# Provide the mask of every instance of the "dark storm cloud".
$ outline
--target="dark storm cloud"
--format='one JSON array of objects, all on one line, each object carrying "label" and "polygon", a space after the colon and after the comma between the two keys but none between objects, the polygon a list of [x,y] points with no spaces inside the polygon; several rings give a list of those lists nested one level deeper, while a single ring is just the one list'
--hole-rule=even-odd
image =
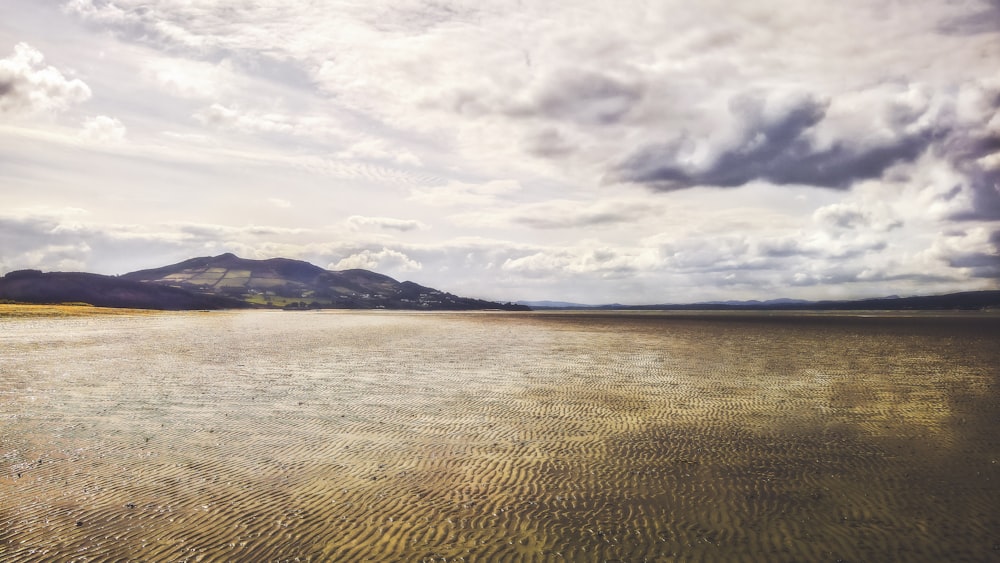
[{"label": "dark storm cloud", "polygon": [[967,149],[954,151],[949,156],[959,170],[965,173],[972,198],[971,208],[955,214],[954,218],[960,220],[995,220],[1000,219],[1000,169],[995,168],[991,169],[985,167],[978,162],[980,158],[993,154],[1000,153],[1000,137],[994,136],[987,136],[980,139],[961,143]]},{"label": "dark storm cloud", "polygon": [[813,129],[827,117],[827,104],[811,97],[800,98],[783,112],[773,117],[766,116],[763,110],[765,100],[757,96],[743,96],[732,99],[729,110],[737,121],[746,125],[745,133],[740,137],[736,146],[726,148],[710,159],[706,166],[697,167],[684,163],[681,152],[695,140],[683,137],[667,143],[643,147],[626,159],[611,176],[615,180],[642,184],[659,191],[668,191],[697,186],[738,187],[758,179],[776,184],[801,184],[840,189],[846,189],[859,180],[880,177],[886,169],[900,161],[911,161],[921,154],[933,139],[931,132],[899,137],[879,146],[863,146],[851,140],[841,139],[826,147],[818,146]]},{"label": "dark storm cloud", "polygon": [[961,220],[1000,220],[1000,171],[992,170],[984,170],[979,168],[972,171],[970,175],[970,187],[972,194],[972,209],[958,214],[953,218]]},{"label": "dark storm cloud", "polygon": [[[945,142],[940,144],[940,151],[955,167],[965,175],[967,188],[971,193],[971,207],[954,214],[953,218],[959,220],[1000,220],[1000,168],[995,164],[990,166],[981,162],[985,157],[1000,158],[1000,133],[985,128],[955,129]],[[1000,112],[1000,89],[994,89],[983,96],[988,101],[979,121],[984,124],[997,119]],[[961,193],[962,186],[955,186],[954,194]]]}]

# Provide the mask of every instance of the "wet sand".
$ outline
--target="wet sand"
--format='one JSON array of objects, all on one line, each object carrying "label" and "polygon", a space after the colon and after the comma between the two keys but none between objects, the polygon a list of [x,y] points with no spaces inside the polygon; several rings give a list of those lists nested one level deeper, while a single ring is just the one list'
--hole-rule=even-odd
[{"label": "wet sand", "polygon": [[330,560],[409,561],[983,561],[1000,560],[1000,317],[985,315],[764,315],[508,313],[257,312],[0,319],[0,561],[326,561]]}]

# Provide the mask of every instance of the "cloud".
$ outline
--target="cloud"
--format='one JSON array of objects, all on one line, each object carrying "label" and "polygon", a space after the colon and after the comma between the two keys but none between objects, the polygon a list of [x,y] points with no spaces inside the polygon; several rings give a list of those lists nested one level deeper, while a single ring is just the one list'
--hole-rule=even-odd
[{"label": "cloud", "polygon": [[269,111],[265,112],[248,110],[238,107],[215,103],[195,113],[194,118],[201,123],[214,128],[270,137],[283,135],[300,138],[304,141],[321,143],[325,146],[338,145],[345,147],[333,155],[336,160],[382,161],[401,166],[415,168],[423,166],[421,159],[409,149],[400,147],[388,139],[375,137],[364,133],[352,130],[335,118],[323,115],[311,115],[307,113],[290,113],[282,111]]},{"label": "cloud", "polygon": [[383,248],[379,251],[365,250],[342,259],[327,267],[332,270],[364,269],[368,270],[413,271],[421,270],[422,265],[401,252],[394,250]]},{"label": "cloud", "polygon": [[936,239],[933,246],[927,251],[929,255],[948,264],[951,268],[959,268],[965,271],[970,277],[1000,280],[1000,230],[990,231],[986,228],[978,227],[966,231],[962,230],[944,233]]},{"label": "cloud", "polygon": [[814,220],[819,224],[833,227],[837,229],[858,230],[873,230],[881,232],[893,230],[903,226],[903,221],[894,217],[892,211],[885,203],[877,202],[867,207],[857,203],[837,203],[822,207],[816,210],[813,215]]},{"label": "cloud", "polygon": [[541,203],[494,205],[483,211],[467,211],[453,217],[455,222],[465,225],[514,228],[525,227],[533,229],[575,229],[594,228],[635,223],[641,220],[660,216],[665,209],[658,201],[640,198],[615,198],[595,200],[575,200],[553,199]]},{"label": "cloud", "polygon": [[267,198],[266,202],[275,207],[284,209],[288,209],[293,206],[291,202],[285,199],[279,198]]},{"label": "cloud", "polygon": [[7,210],[0,211],[0,272],[27,268],[53,270],[82,270],[92,250],[91,246],[76,234],[84,228],[80,221],[88,214],[85,210],[77,208],[38,208]]},{"label": "cloud", "polygon": [[231,95],[239,79],[231,61],[225,60],[216,64],[201,61],[178,58],[155,57],[147,60],[140,74],[146,79],[169,93],[183,98],[208,100],[217,99],[225,95]]},{"label": "cloud", "polygon": [[381,229],[392,230],[403,232],[407,232],[417,230],[423,230],[429,228],[426,224],[416,220],[408,220],[385,217],[371,217],[355,215],[347,218],[347,224],[354,229],[360,229],[366,227],[373,227]]},{"label": "cloud", "polygon": [[642,99],[644,91],[641,81],[616,77],[608,74],[574,68],[559,70],[547,76],[537,91],[528,93],[528,100],[512,102],[504,112],[515,117],[538,117],[551,119],[576,121],[586,125],[609,125],[621,121]]},{"label": "cloud", "polygon": [[[82,243],[55,245],[48,245],[36,247],[19,255],[11,257],[13,262],[18,264],[19,269],[44,269],[48,271],[84,271],[91,249],[89,245]],[[10,270],[6,266],[4,258],[0,256],[0,270]]]},{"label": "cloud", "polygon": [[75,13],[88,19],[94,21],[107,24],[120,24],[137,21],[140,15],[135,12],[130,12],[118,7],[115,3],[102,1],[96,3],[92,0],[69,0],[64,5],[64,10]]},{"label": "cloud", "polygon": [[995,33],[1000,27],[1000,3],[996,0],[982,0],[976,7],[976,11],[948,18],[941,22],[937,27],[942,33],[960,35],[971,35]]},{"label": "cloud", "polygon": [[265,113],[265,114],[245,112],[237,108],[229,107],[218,103],[214,104],[195,114],[195,118],[203,124],[215,127],[230,128],[246,132],[261,132],[294,134],[303,130],[296,125],[298,120],[294,117],[277,113]]},{"label": "cloud", "polygon": [[115,144],[125,140],[126,132],[126,127],[117,119],[102,115],[94,117],[91,117],[84,120],[81,130],[79,134],[83,140],[91,142]]},{"label": "cloud", "polygon": [[955,128],[941,146],[941,153],[963,177],[952,188],[955,195],[964,195],[968,205],[956,211],[953,217],[960,220],[1000,220],[1000,81],[964,83],[954,110]]},{"label": "cloud", "polygon": [[524,150],[530,154],[540,157],[547,158],[558,158],[565,157],[573,153],[577,149],[565,136],[560,130],[554,127],[548,127],[535,131],[528,131],[525,135],[522,144]]},{"label": "cloud", "polygon": [[499,201],[502,197],[514,194],[522,190],[521,184],[515,180],[495,180],[482,183],[469,183],[454,181],[450,182],[446,185],[426,188],[417,188],[411,191],[410,200],[432,206],[478,206],[489,205]]},{"label": "cloud", "polygon": [[[741,3],[703,3],[581,0],[556,4],[455,0],[337,3],[337,9],[318,9],[315,2],[130,0],[59,0],[67,21],[46,21],[38,15],[60,16],[50,4],[12,0],[12,25],[34,40],[60,68],[47,76],[64,88],[78,77],[95,90],[89,103],[80,92],[25,97],[47,64],[29,51],[3,60],[0,181],[8,205],[94,206],[92,216],[8,221],[0,252],[12,264],[36,249],[89,245],[88,265],[127,272],[124,255],[142,256],[146,266],[228,250],[254,257],[284,255],[327,263],[421,268],[422,283],[493,298],[536,296],[656,301],[708,297],[815,296],[844,290],[858,295],[995,287],[990,241],[1000,219],[1000,131],[996,5],[993,1],[891,3],[851,0],[823,6],[787,0]],[[14,117],[63,115],[22,127]],[[114,147],[79,139],[128,139]]]},{"label": "cloud", "polygon": [[638,202],[599,202],[595,204],[567,201],[551,201],[520,210],[518,215],[511,220],[514,223],[534,228],[549,229],[583,228],[630,222],[657,214],[660,210],[646,203]]},{"label": "cloud", "polygon": [[640,148],[613,171],[611,178],[616,181],[640,183],[656,190],[667,191],[698,186],[739,187],[754,181],[764,181],[776,184],[796,184],[845,189],[860,180],[878,178],[893,164],[914,160],[926,149],[933,137],[931,131],[923,130],[869,143],[847,138],[836,138],[824,143],[817,133],[829,113],[829,103],[807,94],[797,94],[781,96],[751,93],[731,98],[728,110],[741,132],[727,145],[712,147],[703,141],[684,135],[666,142]]},{"label": "cloud", "polygon": [[15,46],[13,55],[0,60],[0,114],[17,115],[53,114],[61,112],[91,97],[91,90],[82,80],[66,78],[61,71],[51,66],[43,66],[44,58],[41,52],[26,43],[19,43]]},{"label": "cloud", "polygon": [[[792,231],[779,227],[770,232],[725,234],[728,225],[720,224],[718,232],[692,231],[676,235],[663,234],[624,245],[591,238],[568,244],[519,243],[511,240],[464,237],[420,243],[381,240],[349,231],[319,231],[262,224],[238,226],[187,222],[107,225],[96,222],[90,214],[78,209],[31,209],[0,212],[0,271],[28,267],[50,270],[67,268],[116,273],[229,251],[251,258],[288,257],[304,259],[336,269],[364,268],[388,274],[421,271],[420,283],[459,294],[501,299],[531,298],[548,295],[553,282],[561,289],[559,295],[579,300],[587,295],[628,302],[660,302],[738,296],[741,291],[796,296],[795,291],[812,292],[850,285],[866,295],[908,292],[928,292],[932,289],[980,288],[995,280],[998,236],[995,229],[975,228],[939,235],[930,246],[918,242],[912,252],[889,242],[896,231],[874,232],[862,229],[841,229],[816,219],[817,228]],[[145,258],[139,266],[131,262],[139,253]],[[608,282],[614,282],[615,291],[608,291]]]},{"label": "cloud", "polygon": [[648,250],[637,251],[629,251],[600,244],[595,241],[585,241],[581,244],[568,248],[543,250],[524,256],[505,260],[500,268],[505,272],[512,272],[530,277],[550,278],[554,276],[565,279],[575,276],[597,276],[601,279],[612,279],[632,276],[656,266],[659,260],[654,253]]},{"label": "cloud", "polygon": [[[207,42],[200,34],[189,29],[181,22],[171,21],[171,6],[125,1],[112,2],[107,0],[68,0],[63,6],[64,11],[78,16],[89,22],[112,27],[124,34],[132,34],[145,38],[149,41],[188,47],[205,47]],[[194,3],[189,6],[189,17],[201,16],[207,20],[211,20],[212,12]]]},{"label": "cloud", "polygon": [[[249,70],[262,57],[304,74],[299,79],[328,95],[338,108],[357,113],[377,123],[443,146],[457,155],[499,167],[563,166],[563,170],[589,170],[612,181],[633,182],[668,191],[699,185],[734,187],[758,181],[845,189],[857,181],[881,176],[895,164],[913,161],[927,148],[936,132],[932,125],[884,136],[874,131],[842,131],[841,123],[855,115],[873,122],[909,117],[895,108],[881,113],[841,102],[857,92],[885,90],[876,80],[894,80],[922,70],[915,62],[948,46],[928,38],[937,23],[969,14],[969,7],[896,5],[877,10],[862,2],[846,3],[817,20],[815,10],[784,2],[721,8],[713,4],[679,10],[671,3],[645,7],[629,2],[613,10],[592,1],[561,7],[566,18],[552,18],[551,8],[448,2],[362,5],[347,3],[335,11],[318,12],[308,5],[259,3],[234,10],[227,4],[176,3],[163,0],[72,0],[65,9],[85,20],[109,27],[134,40],[226,59]],[[251,131],[302,135],[302,125],[285,112],[241,110],[234,102],[220,102],[198,113],[203,122]],[[427,160],[413,150],[398,150],[376,138],[345,143],[338,153],[346,158],[378,158],[416,167]],[[872,39],[898,21],[891,46]],[[878,57],[857,56],[877,46]],[[948,91],[947,82],[927,86]],[[280,78],[270,67],[257,69]],[[791,91],[789,84],[802,84],[801,91]],[[938,57],[922,66],[941,64]]]},{"label": "cloud", "polygon": [[392,149],[388,140],[376,138],[366,138],[352,144],[348,149],[336,153],[338,158],[351,159],[368,159],[389,160],[401,165],[416,167],[422,166],[422,160],[412,152],[406,149]]},{"label": "cloud", "polygon": [[0,210],[0,272],[29,267],[47,270],[64,269],[71,260],[75,268],[116,275],[133,269],[137,255],[143,257],[145,267],[159,266],[200,255],[220,253],[219,249],[238,250],[250,257],[271,257],[279,252],[303,252],[304,245],[296,239],[315,234],[303,229],[256,225],[235,226],[203,223],[181,222],[132,224],[124,223],[101,223],[95,220],[92,213],[80,208],[35,207]]}]

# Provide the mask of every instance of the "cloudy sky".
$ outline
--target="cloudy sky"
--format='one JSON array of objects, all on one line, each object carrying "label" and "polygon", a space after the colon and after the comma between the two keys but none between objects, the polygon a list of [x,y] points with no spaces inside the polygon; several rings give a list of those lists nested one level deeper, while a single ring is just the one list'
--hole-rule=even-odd
[{"label": "cloudy sky", "polygon": [[25,268],[116,274],[230,251],[247,258],[291,257],[333,269],[366,268],[467,296],[509,300],[645,303],[785,297],[842,298],[997,288],[1000,277],[1000,3],[996,0],[684,1],[327,0],[3,0],[0,8],[0,273]]}]

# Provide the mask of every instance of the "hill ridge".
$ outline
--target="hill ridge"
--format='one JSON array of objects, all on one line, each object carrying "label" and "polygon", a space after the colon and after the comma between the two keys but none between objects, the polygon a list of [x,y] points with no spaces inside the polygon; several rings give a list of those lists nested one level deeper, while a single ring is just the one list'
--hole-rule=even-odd
[{"label": "hill ridge", "polygon": [[689,303],[637,305],[608,304],[592,305],[560,302],[526,301],[517,302],[539,309],[560,310],[648,310],[681,311],[711,310],[718,311],[834,311],[863,310],[965,310],[1000,309],[1000,290],[977,290],[942,294],[901,297],[897,295],[849,300],[823,300],[813,301],[784,298],[766,300],[734,301],[717,301]]},{"label": "hill ridge", "polygon": [[116,277],[84,272],[44,272],[37,270],[21,270],[7,273],[0,281],[0,299],[23,303],[54,304],[71,302],[88,304],[101,307],[172,310],[247,308],[249,304],[229,297],[207,294],[201,294],[170,286],[143,283]]},{"label": "hill ridge", "polygon": [[401,282],[389,276],[363,269],[327,270],[306,261],[286,258],[251,259],[241,258],[231,252],[214,256],[196,257],[170,265],[127,273],[120,277],[132,281],[170,286],[195,292],[236,298],[257,306],[293,308],[333,308],[443,310],[504,309],[511,310],[529,310],[524,306],[461,297],[409,281]]}]

